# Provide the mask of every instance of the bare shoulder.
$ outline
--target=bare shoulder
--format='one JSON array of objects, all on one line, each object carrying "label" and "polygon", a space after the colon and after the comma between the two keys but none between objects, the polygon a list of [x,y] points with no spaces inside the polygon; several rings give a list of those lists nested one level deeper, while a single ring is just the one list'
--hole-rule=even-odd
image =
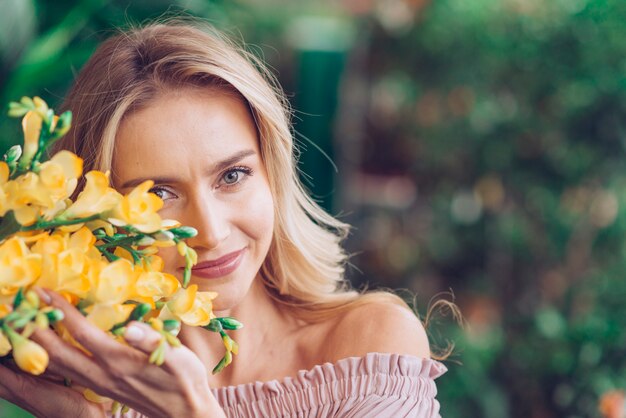
[{"label": "bare shoulder", "polygon": [[343,358],[355,356],[359,357],[372,352],[403,354],[426,358],[430,358],[430,350],[427,335],[421,322],[414,313],[405,307],[387,302],[371,302],[354,308],[348,311],[331,326],[327,338],[324,351],[328,361],[335,361]]}]

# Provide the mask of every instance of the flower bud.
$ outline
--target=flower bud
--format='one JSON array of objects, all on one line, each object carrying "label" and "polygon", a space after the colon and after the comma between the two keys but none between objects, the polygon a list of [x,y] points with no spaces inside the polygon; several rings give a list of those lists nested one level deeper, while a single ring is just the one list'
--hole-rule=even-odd
[{"label": "flower bud", "polygon": [[186,255],[187,251],[187,246],[185,242],[183,241],[181,241],[177,243],[176,247],[179,254],[184,257]]},{"label": "flower bud", "polygon": [[155,234],[154,233],[154,238],[159,241],[170,241],[174,239],[175,237],[173,233],[168,230],[160,230],[160,231]]},{"label": "flower bud", "polygon": [[159,331],[163,330],[164,325],[162,320],[161,320],[157,318],[154,318],[150,320],[150,324],[153,329],[157,331]]},{"label": "flower bud", "polygon": [[40,300],[38,296],[33,290],[26,292],[26,299],[30,304],[33,308],[39,308],[40,302]]},{"label": "flower bud", "polygon": [[141,303],[136,306],[131,313],[128,320],[133,321],[131,320],[139,321],[143,319],[143,317],[151,311],[151,305],[146,303]]},{"label": "flower bud", "polygon": [[196,229],[192,227],[186,226],[182,226],[180,227],[175,228],[168,230],[172,233],[177,237],[183,239],[195,237],[198,233]]},{"label": "flower bud", "polygon": [[232,344],[232,340],[227,334],[223,333],[222,336],[223,343],[225,347],[228,352],[232,351],[233,346]]},{"label": "flower bud", "polygon": [[216,332],[220,332],[223,330],[221,322],[217,319],[215,318],[210,320],[209,324],[205,325],[206,326],[202,327],[210,331]]},{"label": "flower bud", "polygon": [[49,326],[49,321],[48,317],[45,313],[39,312],[38,312],[35,317],[35,323],[39,329],[47,329]]},{"label": "flower bud", "polygon": [[182,344],[179,339],[175,336],[169,333],[165,333],[164,335],[166,340],[171,347],[180,347]]},{"label": "flower bud", "polygon": [[18,333],[10,329],[8,330],[8,336],[13,347],[13,357],[15,362],[19,368],[33,375],[40,375],[46,370],[49,360],[48,353],[38,344],[22,336]]},{"label": "flower bud", "polygon": [[233,354],[237,355],[239,350],[239,346],[237,342],[233,340],[231,340],[232,344],[232,350],[231,350]]},{"label": "flower bud", "polygon": [[13,145],[7,152],[4,156],[4,161],[8,163],[11,163],[16,161],[21,157],[22,153],[22,149],[20,145]]},{"label": "flower bud", "polygon": [[32,98],[31,98],[27,96],[23,96],[20,100],[20,104],[21,104],[25,107],[31,110],[34,109],[35,109],[35,105]]},{"label": "flower bud", "polygon": [[10,102],[9,104],[9,108],[8,115],[11,117],[20,117],[22,116],[29,111],[29,108],[25,107],[22,103],[14,102]]},{"label": "flower bud", "polygon": [[219,317],[221,318],[216,318],[221,324],[222,325],[224,329],[232,330],[236,330],[242,328],[243,328],[244,325],[240,322],[234,318],[230,317]]},{"label": "flower bud", "polygon": [[142,246],[147,246],[151,245],[155,243],[155,239],[151,237],[147,236],[143,236],[137,243],[137,245]]},{"label": "flower bud", "polygon": [[65,317],[64,316],[63,312],[57,309],[53,309],[53,310],[46,312],[46,315],[49,321],[49,322],[53,323],[61,320]]},{"label": "flower bud", "polygon": [[60,115],[55,127],[55,135],[57,138],[63,136],[68,132],[71,125],[72,115],[71,111],[67,111]]},{"label": "flower bud", "polygon": [[174,319],[165,319],[167,320],[163,320],[163,329],[168,332],[174,335],[177,335],[180,330],[181,326],[179,321]]}]

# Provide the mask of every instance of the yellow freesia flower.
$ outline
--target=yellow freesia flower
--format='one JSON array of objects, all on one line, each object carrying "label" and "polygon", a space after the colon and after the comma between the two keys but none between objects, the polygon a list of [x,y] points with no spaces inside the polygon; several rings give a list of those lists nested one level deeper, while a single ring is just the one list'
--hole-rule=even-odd
[{"label": "yellow freesia flower", "polygon": [[149,298],[152,302],[163,298],[172,296],[180,287],[180,283],[175,276],[166,273],[154,271],[147,271],[139,274],[136,284],[136,290],[138,295],[144,298]]},{"label": "yellow freesia flower", "polygon": [[109,186],[109,178],[106,174],[95,170],[85,174],[86,184],[84,189],[78,196],[75,202],[64,212],[64,216],[68,218],[81,218],[90,216],[95,214],[108,212],[116,206],[121,201],[122,197],[119,193]]},{"label": "yellow freesia flower", "polygon": [[119,259],[102,267],[96,279],[96,282],[91,284],[89,299],[95,303],[113,304],[118,303],[122,303],[131,298],[135,292],[136,273],[133,268],[133,264],[127,260],[123,259]]},{"label": "yellow freesia flower", "polygon": [[39,213],[42,208],[51,208],[55,206],[54,202],[45,186],[41,182],[38,175],[32,172],[27,172],[14,180],[8,181],[4,187],[8,200],[9,208],[13,210],[16,219],[21,225],[28,226],[35,222]]},{"label": "yellow freesia flower", "polygon": [[36,111],[28,111],[22,119],[22,125],[24,136],[24,146],[22,155],[22,159],[29,162],[36,153],[38,149],[38,144],[43,120],[41,115]]},{"label": "yellow freesia flower", "polygon": [[187,325],[196,326],[200,326],[207,325],[214,316],[212,312],[212,302],[218,294],[214,292],[197,292],[197,285],[194,284],[184,288],[179,289],[163,308],[159,316],[160,319],[178,319]]},{"label": "yellow freesia flower", "polygon": [[34,282],[39,276],[41,272],[41,262],[42,258],[40,254],[31,253],[25,243],[16,236],[10,238],[0,245],[0,289],[7,287],[12,288],[20,287],[28,285]]},{"label": "yellow freesia flower", "polygon": [[49,362],[49,357],[47,352],[38,344],[24,337],[18,333],[12,330],[8,331],[8,337],[13,348],[13,358],[18,367],[23,370],[34,375],[41,375],[45,370]]},{"label": "yellow freesia flower", "polygon": [[154,232],[162,228],[162,222],[160,217],[157,213],[163,205],[163,201],[156,195],[147,191],[155,184],[150,180],[144,182],[132,190],[128,195],[124,196],[120,204],[115,208],[109,221],[115,225],[120,226],[131,225],[141,232],[148,233]]},{"label": "yellow freesia flower", "polygon": [[66,199],[71,196],[77,186],[78,178],[82,172],[82,160],[73,153],[64,150],[54,155],[50,160],[40,165],[39,176],[43,185],[47,188],[52,199],[55,203]]},{"label": "yellow freesia flower", "polygon": [[44,236],[32,245],[31,252],[42,255],[42,270],[40,278],[36,283],[38,286],[64,293],[69,294],[72,299],[86,297],[90,284],[87,273],[95,262],[99,262],[101,256],[95,245],[96,239],[88,228],[83,227],[73,234],[61,231],[57,231],[51,235]]},{"label": "yellow freesia flower", "polygon": [[89,286],[89,282],[84,272],[88,267],[88,261],[84,253],[87,249],[72,248],[68,249],[69,238],[69,234],[57,230],[54,234],[40,238],[31,248],[32,252],[42,256],[42,269],[40,277],[36,282],[38,286],[60,292],[67,292],[78,297],[84,297]]}]

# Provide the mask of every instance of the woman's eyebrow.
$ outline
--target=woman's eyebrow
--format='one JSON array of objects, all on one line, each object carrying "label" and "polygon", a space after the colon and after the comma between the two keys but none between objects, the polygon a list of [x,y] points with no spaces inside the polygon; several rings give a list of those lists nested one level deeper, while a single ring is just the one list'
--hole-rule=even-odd
[{"label": "woman's eyebrow", "polygon": [[252,149],[247,149],[249,150],[244,150],[240,151],[225,159],[219,162],[213,167],[209,171],[210,175],[214,175],[235,164],[246,157],[256,154],[256,151]]},{"label": "woman's eyebrow", "polygon": [[[214,175],[234,164],[251,155],[255,155],[256,151],[252,149],[240,151],[225,159],[219,162],[209,170],[209,175]],[[134,187],[142,183],[147,180],[153,180],[155,184],[171,183],[175,183],[178,179],[170,177],[144,177],[130,180],[123,183],[119,189],[122,189]]]}]

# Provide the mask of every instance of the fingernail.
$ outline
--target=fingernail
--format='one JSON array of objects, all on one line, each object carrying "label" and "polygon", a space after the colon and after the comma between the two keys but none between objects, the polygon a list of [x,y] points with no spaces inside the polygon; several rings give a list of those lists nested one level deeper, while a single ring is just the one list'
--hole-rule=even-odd
[{"label": "fingernail", "polygon": [[145,334],[144,330],[139,327],[131,325],[127,327],[125,332],[124,335],[124,339],[130,342],[136,342],[140,341],[144,338]]},{"label": "fingernail", "polygon": [[45,304],[50,305],[51,303],[51,299],[50,295],[46,292],[46,290],[37,286],[33,286],[33,290],[35,290],[39,297]]}]

